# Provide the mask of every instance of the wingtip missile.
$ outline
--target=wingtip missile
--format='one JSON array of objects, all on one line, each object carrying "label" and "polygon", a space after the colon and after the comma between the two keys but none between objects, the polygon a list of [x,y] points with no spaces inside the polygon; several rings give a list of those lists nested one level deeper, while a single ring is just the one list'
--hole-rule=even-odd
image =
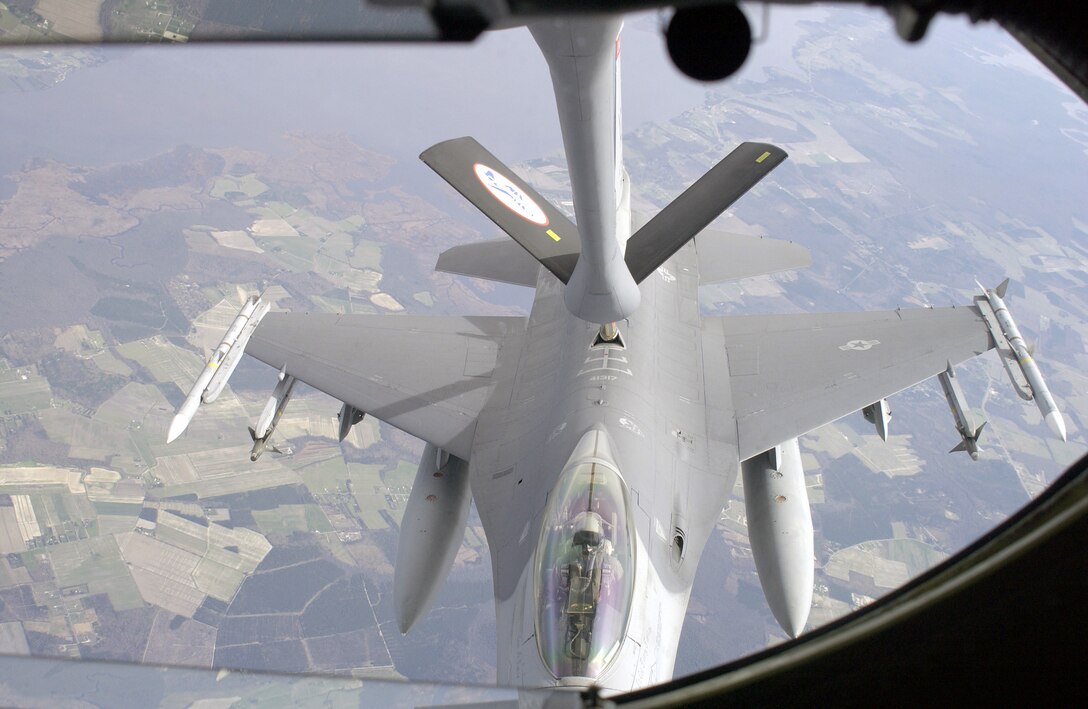
[{"label": "wingtip missile", "polygon": [[1063,441],[1067,441],[1067,432],[1062,414],[1056,408],[1046,413],[1045,420],[1050,429]]},{"label": "wingtip missile", "polygon": [[241,357],[249,338],[269,308],[268,304],[261,301],[260,296],[251,296],[245,302],[216,349],[208,358],[205,365],[170,424],[167,434],[167,444],[178,438],[187,428],[202,403],[212,403],[222,390]]},{"label": "wingtip missile", "polygon": [[179,411],[173,418],[169,426],[166,440],[167,444],[171,443],[181,435],[186,429],[192,418],[195,409],[186,416],[184,411]]},{"label": "wingtip missile", "polygon": [[[1067,440],[1065,422],[1033,356],[1033,348],[1028,347],[1003,299],[1010,283],[1007,278],[994,289],[984,289],[985,299],[976,299],[976,302],[987,302],[992,316],[983,313],[999,350],[1004,350],[1003,362],[1009,375],[1022,398],[1035,401],[1049,428],[1063,441]],[[1018,383],[1021,374],[1024,381]]]}]

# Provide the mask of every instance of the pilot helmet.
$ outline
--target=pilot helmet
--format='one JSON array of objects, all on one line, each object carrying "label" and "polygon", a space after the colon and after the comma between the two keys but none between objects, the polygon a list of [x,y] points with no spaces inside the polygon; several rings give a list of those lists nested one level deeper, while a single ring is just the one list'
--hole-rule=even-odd
[{"label": "pilot helmet", "polygon": [[600,516],[593,512],[586,511],[579,514],[574,521],[574,544],[577,546],[596,546],[601,542],[603,525]]}]

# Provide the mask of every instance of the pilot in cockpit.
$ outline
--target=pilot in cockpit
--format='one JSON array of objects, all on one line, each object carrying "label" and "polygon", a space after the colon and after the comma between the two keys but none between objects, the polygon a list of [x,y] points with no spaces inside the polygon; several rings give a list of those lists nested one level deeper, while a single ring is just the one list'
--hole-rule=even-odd
[{"label": "pilot in cockpit", "polygon": [[567,612],[575,614],[593,613],[600,594],[604,567],[612,551],[612,543],[604,537],[604,525],[600,516],[595,512],[585,511],[577,515],[572,524],[573,532],[571,553],[567,560],[566,586],[569,590]]},{"label": "pilot in cockpit", "polygon": [[574,531],[573,542],[576,547],[596,549],[600,544],[603,537],[603,521],[598,513],[589,511],[583,511],[576,516],[572,524]]}]

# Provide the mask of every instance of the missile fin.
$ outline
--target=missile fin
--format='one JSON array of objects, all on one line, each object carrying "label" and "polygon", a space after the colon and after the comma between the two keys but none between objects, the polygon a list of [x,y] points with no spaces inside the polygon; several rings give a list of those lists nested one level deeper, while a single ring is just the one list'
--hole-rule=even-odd
[{"label": "missile fin", "polygon": [[994,290],[998,297],[1004,298],[1005,294],[1010,283],[1010,280],[1007,276]]}]

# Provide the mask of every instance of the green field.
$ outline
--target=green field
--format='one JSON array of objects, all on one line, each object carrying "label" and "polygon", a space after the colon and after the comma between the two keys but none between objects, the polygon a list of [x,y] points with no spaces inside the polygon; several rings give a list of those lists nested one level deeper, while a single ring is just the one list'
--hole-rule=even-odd
[{"label": "green field", "polygon": [[286,219],[299,210],[290,204],[285,202],[277,201],[266,201],[260,207],[250,212],[260,219],[275,219],[279,218]]},{"label": "green field", "polygon": [[128,427],[132,424],[142,422],[148,412],[157,406],[170,408],[160,391],[152,385],[129,382],[119,391],[99,406],[94,416],[95,420],[103,422],[115,427],[123,429]]},{"label": "green field", "polygon": [[920,541],[912,539],[895,539],[878,542],[883,548],[882,556],[888,559],[906,564],[910,578],[916,576],[944,560],[947,555]]},{"label": "green field", "polygon": [[353,312],[351,306],[347,300],[330,298],[319,296],[311,296],[311,298],[321,311],[331,313],[349,313]]},{"label": "green field", "polygon": [[155,538],[166,543],[202,556],[206,553],[208,546],[206,537],[199,538],[177,528],[160,523],[155,530]]},{"label": "green field", "polygon": [[47,551],[58,585],[62,587],[87,583],[91,593],[107,593],[115,609],[120,610],[142,607],[144,602],[113,537],[108,536],[51,546]]},{"label": "green field", "polygon": [[74,413],[60,408],[43,410],[39,415],[39,419],[50,439],[69,446],[68,456],[75,458],[81,458],[105,462],[110,459],[129,460],[138,454],[127,431]]},{"label": "green field", "polygon": [[367,240],[361,240],[356,245],[350,259],[350,265],[358,269],[371,269],[380,272],[382,251],[380,243]]},{"label": "green field", "polygon": [[48,557],[42,549],[36,549],[29,551],[23,552],[19,555],[28,572],[32,574],[42,568],[46,563]]},{"label": "green field", "polygon": [[297,471],[312,494],[323,494],[327,490],[331,492],[344,489],[346,480],[350,477],[354,485],[356,479],[346,462],[340,457],[334,457],[298,469]]},{"label": "green field", "polygon": [[0,494],[15,495],[27,495],[32,496],[51,493],[62,493],[67,491],[67,485],[60,483],[32,484],[10,484],[0,485]]},{"label": "green field", "polygon": [[63,494],[52,494],[43,497],[51,523],[55,520],[58,525],[72,520],[72,515],[65,500],[70,496]]},{"label": "green field", "polygon": [[48,530],[51,520],[46,501],[42,495],[32,495],[30,500],[36,519],[40,534],[48,537]]},{"label": "green field", "polygon": [[267,254],[291,269],[307,272],[313,270],[314,259],[318,245],[311,241],[298,237],[260,237],[254,236],[255,241]]},{"label": "green field", "polygon": [[49,383],[32,366],[0,372],[0,416],[21,414],[50,408],[52,395]]},{"label": "green field", "polygon": [[175,382],[182,388],[195,381],[204,365],[203,361],[197,354],[180,348],[172,344],[151,339],[130,342],[118,346],[117,351],[121,356],[134,361],[148,369],[156,380],[162,382]]},{"label": "green field", "polygon": [[318,505],[308,504],[303,506],[306,520],[306,524],[309,530],[317,532],[326,532],[333,530],[326,516]]},{"label": "green field", "polygon": [[316,215],[303,207],[285,219],[298,231],[307,238],[323,243],[322,251],[328,254],[346,258],[352,247],[352,239],[350,234],[345,233],[339,222],[329,220]]},{"label": "green field", "polygon": [[161,0],[122,0],[114,10],[111,22],[112,34],[119,37],[133,36],[140,39],[147,37],[161,37],[167,31],[186,36],[190,34],[198,18],[194,11],[182,4],[172,3]]},{"label": "green field", "polygon": [[327,519],[316,504],[306,504],[304,505],[282,505],[272,510],[253,510],[253,515],[261,531],[265,534],[279,533],[284,535],[288,535],[296,531],[306,532],[310,531],[319,532],[327,532],[333,530]]},{"label": "green field", "polygon": [[410,488],[413,484],[418,467],[418,463],[405,460],[401,460],[393,470],[384,474],[383,477],[386,486],[391,489],[394,493],[400,493],[404,492],[404,488]]},{"label": "green field", "polygon": [[[368,529],[384,529],[389,526],[379,512],[386,509],[398,519],[401,511],[391,508],[386,497],[387,489],[382,479],[381,470],[383,466],[374,464],[347,463],[341,458],[334,458],[302,468],[298,471],[307,487],[316,496],[337,493],[346,493],[346,480],[351,478],[353,495],[361,509],[356,513]],[[411,474],[414,478],[415,467],[411,465]]]},{"label": "green field", "polygon": [[[137,453],[132,462],[131,466],[126,465],[123,461],[119,461],[119,466],[125,473],[134,474],[138,471],[142,472],[154,465],[156,458],[150,444],[149,438],[151,434],[150,429],[143,429],[140,433],[132,432],[130,436],[130,440]],[[161,436],[156,436],[156,438],[161,438]]]},{"label": "green field", "polygon": [[99,515],[95,520],[88,528],[89,535],[93,537],[98,536],[110,536],[108,535],[130,532],[135,528],[137,520],[137,516],[127,515],[122,516],[112,515]]},{"label": "green field", "polygon": [[142,509],[142,504],[136,503],[126,503],[102,501],[93,501],[92,504],[96,512],[103,515],[128,516],[137,517]]},{"label": "green field", "polygon": [[[225,199],[228,193],[239,193],[247,197],[254,197],[268,190],[268,186],[257,178],[255,172],[241,177],[223,176],[216,179],[210,194],[213,198]],[[237,199],[233,195],[231,199]]]},{"label": "green field", "polygon": [[127,377],[132,375],[132,369],[126,364],[115,356],[107,349],[94,355],[90,358],[98,368],[105,372]]},{"label": "green field", "polygon": [[385,529],[389,526],[381,515],[379,511],[383,507],[377,507],[375,502],[367,499],[362,496],[357,496],[361,506],[361,511],[358,515],[368,530],[376,530]]}]

